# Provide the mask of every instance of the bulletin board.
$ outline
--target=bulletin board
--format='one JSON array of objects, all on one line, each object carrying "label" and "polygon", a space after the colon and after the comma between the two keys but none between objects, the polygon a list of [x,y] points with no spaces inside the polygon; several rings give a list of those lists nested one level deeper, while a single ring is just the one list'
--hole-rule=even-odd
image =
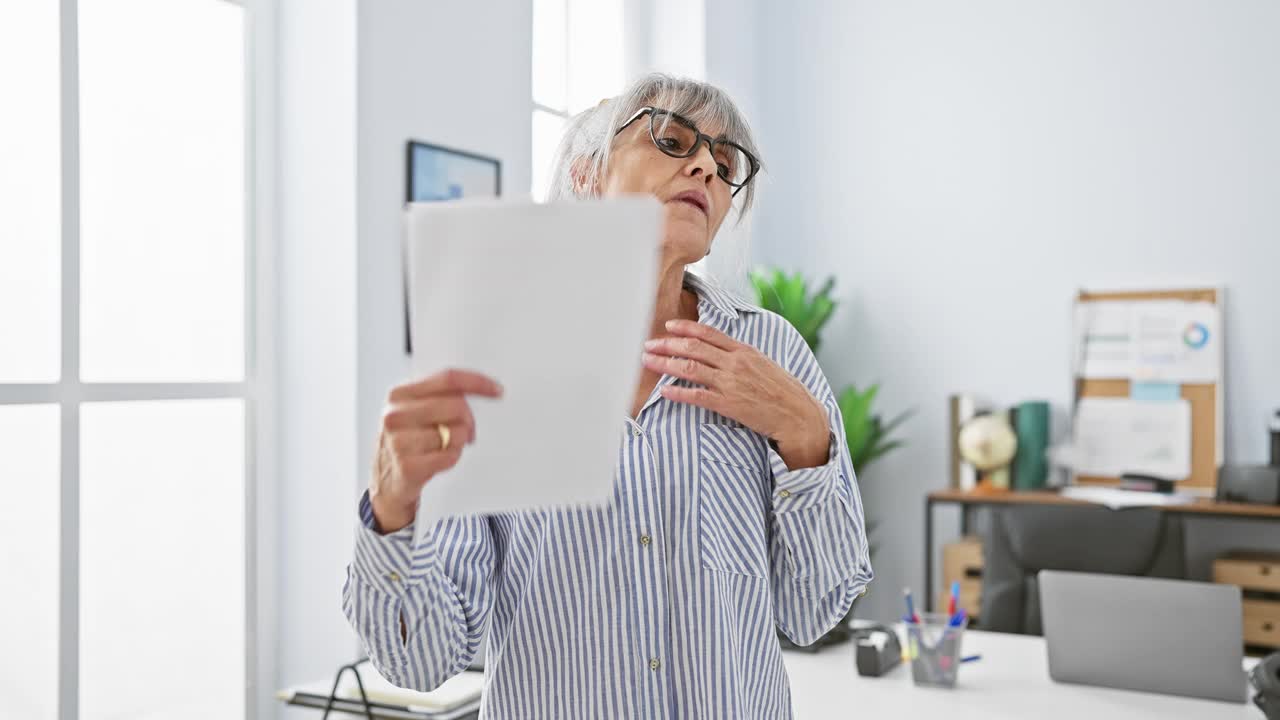
[{"label": "bulletin board", "polygon": [[[1218,470],[1223,458],[1224,351],[1220,351],[1218,379],[1212,383],[1181,383],[1180,396],[1190,404],[1191,420],[1191,472],[1188,478],[1177,483],[1178,490],[1209,497],[1215,495]],[[1217,307],[1218,333],[1222,332],[1224,290],[1217,288],[1197,288],[1141,291],[1079,291],[1077,301],[1081,303],[1104,301],[1169,301],[1209,302]],[[1075,378],[1075,395],[1077,400],[1086,397],[1129,397],[1131,393],[1131,380],[1118,378],[1085,378],[1078,374]],[[1074,475],[1074,482],[1083,485],[1118,485],[1121,478],[1085,475]],[[1225,344],[1220,340],[1219,348],[1225,348]]]}]

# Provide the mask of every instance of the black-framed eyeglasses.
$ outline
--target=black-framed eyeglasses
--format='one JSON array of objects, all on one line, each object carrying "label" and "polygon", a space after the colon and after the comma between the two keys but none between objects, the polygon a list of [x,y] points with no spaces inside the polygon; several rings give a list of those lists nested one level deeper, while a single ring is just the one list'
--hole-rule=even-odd
[{"label": "black-framed eyeglasses", "polygon": [[643,107],[618,129],[615,136],[645,114],[649,115],[649,135],[656,147],[669,156],[679,158],[686,158],[695,154],[702,143],[706,142],[717,167],[717,175],[734,189],[731,196],[735,196],[754,178],[760,167],[759,161],[742,146],[723,138],[713,138],[699,131],[692,122],[676,113],[652,107]]}]

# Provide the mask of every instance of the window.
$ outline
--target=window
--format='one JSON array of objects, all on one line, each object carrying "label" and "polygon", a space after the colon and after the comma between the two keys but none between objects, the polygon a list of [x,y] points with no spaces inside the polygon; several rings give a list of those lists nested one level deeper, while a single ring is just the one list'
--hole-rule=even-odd
[{"label": "window", "polygon": [[532,194],[535,200],[543,201],[548,193],[552,158],[569,117],[621,91],[624,78],[623,61],[623,0],[533,0],[532,113]]},{"label": "window", "polygon": [[252,660],[246,611],[256,598],[249,572],[250,414],[256,409],[251,294],[246,57],[247,8],[227,0],[44,0],[0,3],[0,102],[19,111],[0,113],[0,477],[8,494],[0,507],[0,563],[9,577],[0,622],[8,651],[0,661],[0,692],[11,715],[36,720],[134,718],[245,718]]},{"label": "window", "polygon": [[[58,291],[60,274],[61,188],[59,13],[57,2],[0,3],[0,105],[6,109],[0,113],[0,388],[57,381],[59,374],[61,298]],[[0,567],[7,567],[0,634],[8,651],[0,655],[0,694],[6,698],[6,712],[39,720],[53,720],[58,713],[60,498],[60,406],[49,397],[19,396],[12,391],[0,397],[0,482],[6,497],[0,504]]]}]

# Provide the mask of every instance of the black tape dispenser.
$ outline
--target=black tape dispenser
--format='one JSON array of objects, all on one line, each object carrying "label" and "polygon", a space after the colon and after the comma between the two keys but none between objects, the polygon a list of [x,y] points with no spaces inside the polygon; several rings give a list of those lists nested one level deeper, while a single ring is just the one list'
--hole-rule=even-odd
[{"label": "black tape dispenser", "polygon": [[901,646],[896,632],[889,626],[878,624],[856,628],[853,633],[856,645],[855,656],[857,672],[860,676],[879,677],[890,671],[902,661]]}]

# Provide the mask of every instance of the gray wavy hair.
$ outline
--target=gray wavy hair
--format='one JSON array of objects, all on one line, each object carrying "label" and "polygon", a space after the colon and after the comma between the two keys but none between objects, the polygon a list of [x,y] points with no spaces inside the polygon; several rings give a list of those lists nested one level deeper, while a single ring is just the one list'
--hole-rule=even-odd
[{"label": "gray wavy hair", "polygon": [[[759,160],[760,154],[749,125],[744,116],[724,91],[710,84],[660,73],[651,73],[636,80],[624,92],[572,117],[558,146],[552,165],[547,200],[554,201],[584,197],[578,185],[590,188],[606,175],[612,141],[619,127],[643,107],[651,106],[675,112],[702,128],[720,128],[724,136],[742,146]],[[738,224],[748,214],[754,200],[758,176],[735,199]],[[586,183],[575,183],[572,168],[582,160]]]}]

